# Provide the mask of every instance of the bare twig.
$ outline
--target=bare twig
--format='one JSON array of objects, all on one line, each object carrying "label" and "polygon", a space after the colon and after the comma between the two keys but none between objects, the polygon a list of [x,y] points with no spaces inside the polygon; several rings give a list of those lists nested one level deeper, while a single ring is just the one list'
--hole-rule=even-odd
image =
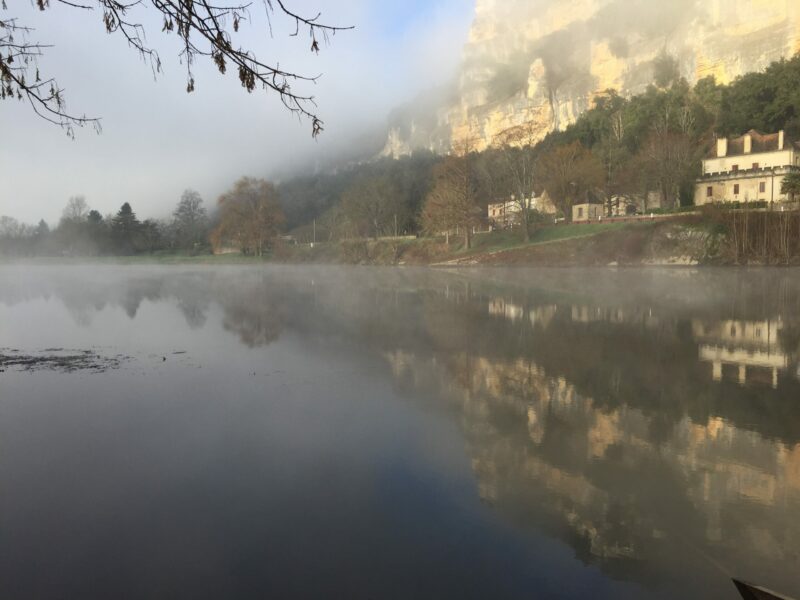
[{"label": "bare twig", "polygon": [[[232,35],[238,32],[241,21],[248,20],[249,3],[217,4],[210,0],[94,0],[90,4],[69,0],[53,0],[59,4],[75,9],[100,11],[107,33],[120,35],[151,67],[155,76],[163,70],[158,52],[148,44],[144,27],[131,16],[134,9],[149,6],[163,17],[162,33],[175,32],[183,41],[180,56],[187,68],[187,92],[195,90],[193,67],[196,56],[209,57],[221,73],[225,73],[230,65],[235,68],[241,85],[250,93],[258,86],[269,93],[277,94],[286,108],[293,114],[310,120],[314,138],[323,130],[323,123],[316,113],[316,104],[312,95],[294,92],[292,83],[315,83],[319,77],[299,74],[260,60],[251,51],[234,45]],[[48,46],[27,41],[33,29],[19,24],[13,19],[0,20],[0,98],[28,99],[37,114],[62,127],[72,136],[75,127],[91,124],[99,128],[99,119],[76,116],[66,110],[62,91],[53,79],[40,80],[37,59]],[[311,51],[319,53],[319,39],[327,41],[329,34],[353,28],[334,26],[320,22],[321,14],[306,18],[288,8],[283,0],[264,0],[269,14],[274,12],[273,1],[278,10],[294,22],[296,36],[302,27],[307,29],[312,41]],[[49,9],[51,0],[33,0],[40,10]],[[0,7],[5,8],[4,0],[0,0]]]}]

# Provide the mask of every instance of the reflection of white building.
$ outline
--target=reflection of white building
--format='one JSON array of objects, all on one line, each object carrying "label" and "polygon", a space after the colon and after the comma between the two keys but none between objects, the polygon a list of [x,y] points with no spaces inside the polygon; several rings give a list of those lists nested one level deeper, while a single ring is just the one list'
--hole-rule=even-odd
[{"label": "reflection of white building", "polygon": [[574,305],[571,308],[571,321],[581,323],[603,322],[622,323],[625,321],[625,314],[621,308],[608,308],[596,306]]},{"label": "reflection of white building", "polygon": [[523,308],[520,306],[507,301],[503,298],[498,297],[489,301],[488,311],[490,315],[502,317],[513,322],[514,322],[523,318],[524,312]]},{"label": "reflection of white building", "polygon": [[[497,297],[490,300],[488,306],[488,313],[492,316],[504,318],[513,322],[519,321],[525,317],[525,309],[521,306],[511,302],[501,297]],[[532,327],[540,326],[543,328],[547,328],[557,312],[557,305],[544,305],[532,308],[528,311],[527,316]]]},{"label": "reflection of white building", "polygon": [[779,342],[779,334],[783,327],[782,320],[753,321],[729,320],[709,324],[698,320],[692,322],[693,337],[701,344],[699,350],[700,361],[712,363],[712,378],[716,381],[721,381],[725,375],[724,370],[728,366],[735,370],[737,379],[741,385],[747,384],[748,378],[768,376],[773,387],[778,387],[778,373],[789,368],[790,358],[782,349]]},{"label": "reflection of white building", "polygon": [[576,323],[581,323],[586,324],[598,322],[604,322],[616,324],[631,323],[641,323],[650,329],[659,326],[661,322],[657,315],[653,315],[652,310],[626,310],[621,307],[609,307],[578,305],[571,306],[571,320]]}]

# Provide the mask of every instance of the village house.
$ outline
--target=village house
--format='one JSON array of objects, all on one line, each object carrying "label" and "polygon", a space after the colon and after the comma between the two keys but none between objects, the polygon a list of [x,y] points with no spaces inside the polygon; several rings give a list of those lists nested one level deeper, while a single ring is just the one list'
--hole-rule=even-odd
[{"label": "village house", "polygon": [[573,205],[572,210],[572,222],[576,223],[601,220],[605,213],[605,206],[600,203],[583,203]]},{"label": "village house", "polygon": [[612,217],[624,217],[639,214],[645,214],[651,210],[661,208],[661,194],[655,191],[651,191],[644,195],[615,195],[605,201],[606,215]]},{"label": "village house", "polygon": [[[491,203],[487,206],[487,216],[493,227],[500,228],[506,228],[521,224],[521,216],[522,208],[520,204],[513,195],[510,199],[502,200]],[[552,202],[545,191],[541,196],[535,196],[531,199],[526,199],[526,204],[530,210],[536,211],[542,214],[552,215],[557,212]]]},{"label": "village house", "polygon": [[718,202],[751,202],[755,201],[776,202],[787,201],[787,196],[781,193],[782,180],[789,173],[800,169],[800,143],[788,139],[783,130],[773,134],[762,134],[754,129],[739,137],[718,139],[715,147],[703,161],[703,175],[696,181],[695,204],[700,205]]}]

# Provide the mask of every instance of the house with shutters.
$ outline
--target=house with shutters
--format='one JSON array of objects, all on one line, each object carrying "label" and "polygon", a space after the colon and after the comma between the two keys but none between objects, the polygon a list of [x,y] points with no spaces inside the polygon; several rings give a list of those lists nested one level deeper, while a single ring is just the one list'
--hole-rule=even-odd
[{"label": "house with shutters", "polygon": [[715,146],[703,161],[703,175],[696,181],[695,205],[722,202],[783,202],[788,199],[781,191],[783,179],[790,172],[800,170],[800,143],[789,139],[783,130],[772,134],[762,134],[754,129],[739,137],[718,139]]}]

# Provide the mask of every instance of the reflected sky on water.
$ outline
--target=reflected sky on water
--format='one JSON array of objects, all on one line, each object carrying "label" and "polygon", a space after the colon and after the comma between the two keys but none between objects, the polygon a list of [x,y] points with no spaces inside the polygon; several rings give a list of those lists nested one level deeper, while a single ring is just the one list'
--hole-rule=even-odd
[{"label": "reflected sky on water", "polygon": [[[792,270],[445,270],[258,267],[0,266],[0,491],[0,596],[18,598],[258,598],[271,597],[426,598],[455,597],[736,598],[728,577],[737,576],[800,597],[800,273]],[[99,358],[97,364],[13,363],[9,357],[71,356],[77,352]]]}]

